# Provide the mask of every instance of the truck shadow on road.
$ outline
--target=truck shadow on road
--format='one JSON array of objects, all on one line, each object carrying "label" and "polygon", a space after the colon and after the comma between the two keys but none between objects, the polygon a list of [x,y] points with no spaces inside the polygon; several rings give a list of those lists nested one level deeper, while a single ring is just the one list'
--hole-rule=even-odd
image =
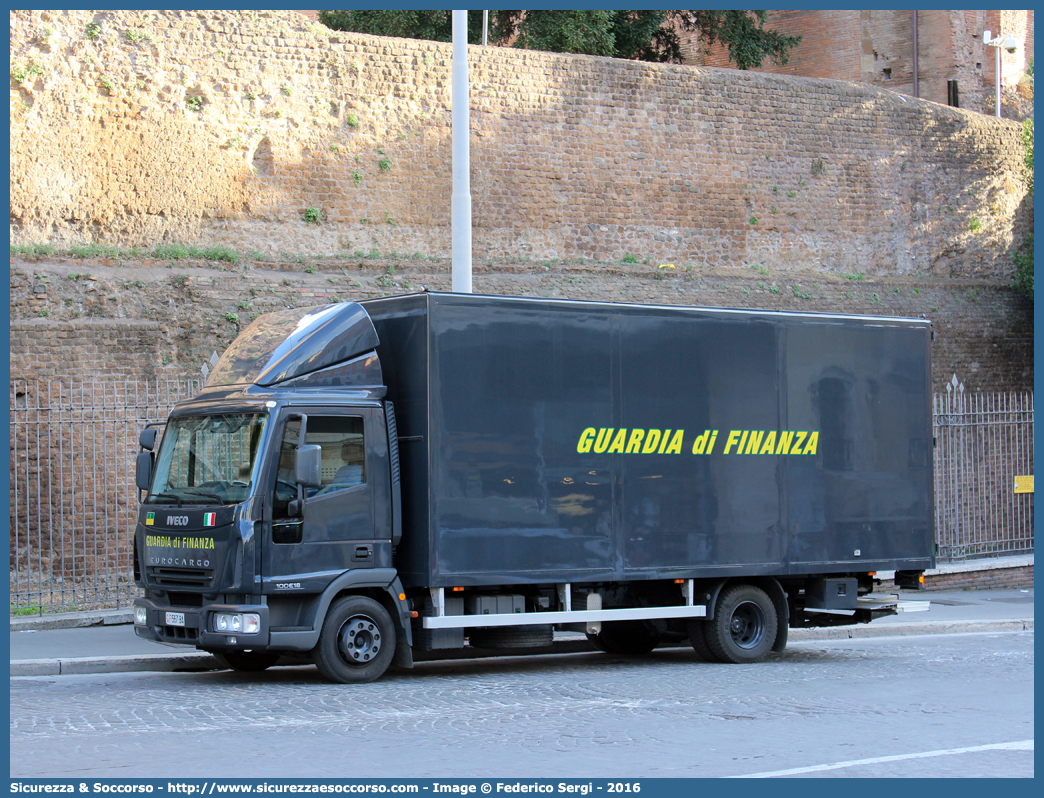
[{"label": "truck shadow on road", "polygon": [[[593,677],[610,673],[617,675],[623,670],[632,670],[638,675],[654,670],[697,669],[700,673],[730,676],[774,669],[780,665],[832,663],[866,655],[851,651],[816,649],[795,649],[769,655],[763,662],[745,665],[734,665],[704,662],[686,646],[662,648],[643,656],[612,655],[596,652],[443,660],[417,663],[413,669],[392,667],[380,681],[371,684],[345,685],[347,689],[381,689],[382,685],[398,685],[435,679],[472,679],[483,680],[491,676],[513,676],[585,674]],[[212,683],[214,679],[240,684],[291,685],[317,684],[326,688],[341,689],[340,685],[329,684],[307,660],[295,660],[293,664],[282,664],[261,673],[249,673],[230,671],[194,671],[181,674],[196,683]]]}]

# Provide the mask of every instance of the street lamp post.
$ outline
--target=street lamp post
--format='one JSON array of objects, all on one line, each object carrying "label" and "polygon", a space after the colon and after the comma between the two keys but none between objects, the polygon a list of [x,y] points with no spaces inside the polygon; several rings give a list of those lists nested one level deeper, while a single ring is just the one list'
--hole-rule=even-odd
[{"label": "street lamp post", "polygon": [[467,10],[453,10],[452,15],[452,163],[451,234],[452,252],[451,283],[453,292],[472,293],[472,227],[470,181],[469,84],[467,54]]},{"label": "street lamp post", "polygon": [[1001,78],[1002,66],[1001,49],[1013,53],[1017,50],[1018,42],[1012,34],[1003,35],[999,34],[995,38],[991,38],[991,31],[987,30],[983,34],[983,41],[985,45],[995,48],[996,54],[995,85],[995,116],[1001,119]]}]

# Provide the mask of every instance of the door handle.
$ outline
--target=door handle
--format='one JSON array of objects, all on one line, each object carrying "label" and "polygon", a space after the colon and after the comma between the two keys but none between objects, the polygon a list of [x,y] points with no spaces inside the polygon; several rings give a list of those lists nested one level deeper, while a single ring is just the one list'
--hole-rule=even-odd
[{"label": "door handle", "polygon": [[373,549],[372,544],[365,544],[363,545],[355,545],[352,558],[353,561],[366,561],[372,559]]}]

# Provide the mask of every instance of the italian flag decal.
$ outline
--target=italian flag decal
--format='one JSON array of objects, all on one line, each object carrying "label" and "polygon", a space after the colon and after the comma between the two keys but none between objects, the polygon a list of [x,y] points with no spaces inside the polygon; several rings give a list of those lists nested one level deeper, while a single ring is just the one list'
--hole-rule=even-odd
[{"label": "italian flag decal", "polygon": [[203,523],[204,527],[210,527],[215,525],[216,518],[216,514],[211,512],[212,513],[205,513]]},{"label": "italian flag decal", "polygon": [[153,512],[148,512],[145,521],[145,525],[154,525],[155,513]]}]

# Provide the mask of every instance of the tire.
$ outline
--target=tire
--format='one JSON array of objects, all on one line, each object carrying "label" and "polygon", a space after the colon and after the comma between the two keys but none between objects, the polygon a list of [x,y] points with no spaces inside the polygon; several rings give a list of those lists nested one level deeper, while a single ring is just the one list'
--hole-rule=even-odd
[{"label": "tire", "polygon": [[388,611],[377,601],[363,596],[346,596],[333,602],[322,625],[319,640],[313,653],[313,658],[320,673],[328,680],[339,683],[364,683],[376,680],[387,670],[393,658],[396,645],[396,632],[394,623]]},{"label": "tire", "polygon": [[707,627],[709,622],[701,619],[691,619],[688,626],[689,632],[689,640],[698,658],[703,661],[708,662],[721,662],[721,660],[713,653],[708,644],[707,639]]},{"label": "tire", "polygon": [[553,628],[549,625],[526,625],[528,626],[475,628],[469,632],[469,643],[472,648],[497,649],[536,648],[550,646],[553,642]]},{"label": "tire", "polygon": [[639,656],[647,654],[653,650],[659,642],[660,637],[658,632],[649,624],[643,621],[607,621],[602,623],[602,631],[596,635],[588,635],[588,639],[598,648],[606,653],[631,656]]},{"label": "tire", "polygon": [[217,661],[223,668],[240,672],[254,673],[263,671],[274,665],[280,658],[281,654],[270,652],[211,652]]},{"label": "tire", "polygon": [[713,654],[722,662],[737,663],[751,663],[761,661],[771,650],[777,633],[778,621],[776,610],[770,598],[762,589],[749,585],[736,585],[726,589],[718,599],[714,617],[705,627],[707,644]]}]

